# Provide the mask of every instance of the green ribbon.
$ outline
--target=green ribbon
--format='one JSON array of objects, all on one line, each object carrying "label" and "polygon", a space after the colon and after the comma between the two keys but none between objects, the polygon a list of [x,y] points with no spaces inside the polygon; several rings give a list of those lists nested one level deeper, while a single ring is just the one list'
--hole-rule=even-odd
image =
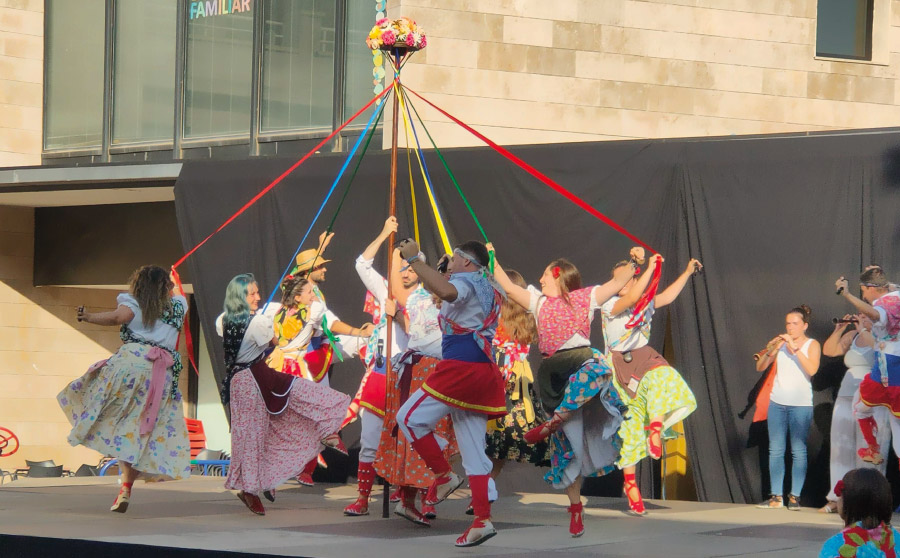
[{"label": "green ribbon", "polygon": [[322,320],[321,326],[323,331],[327,337],[333,349],[333,354],[336,354],[339,361],[342,362],[344,361],[341,351],[338,344],[338,340],[330,329],[327,324],[327,317],[323,315]]}]

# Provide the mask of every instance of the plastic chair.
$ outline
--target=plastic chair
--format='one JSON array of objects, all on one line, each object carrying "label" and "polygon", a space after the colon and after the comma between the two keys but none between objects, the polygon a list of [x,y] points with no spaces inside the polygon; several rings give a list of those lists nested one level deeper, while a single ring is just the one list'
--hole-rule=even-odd
[{"label": "plastic chair", "polygon": [[213,450],[205,449],[198,453],[197,458],[191,460],[192,467],[202,467],[202,475],[224,476],[227,472],[227,468],[230,464],[230,460],[225,452],[220,450]]},{"label": "plastic chair", "polygon": [[51,466],[43,465],[30,466],[26,473],[29,478],[49,478],[62,477],[64,472],[62,465]]},{"label": "plastic chair", "polygon": [[190,445],[191,458],[196,459],[199,453],[205,449],[206,449],[206,438],[203,426],[202,421],[195,419],[185,418],[185,423],[187,428]]}]

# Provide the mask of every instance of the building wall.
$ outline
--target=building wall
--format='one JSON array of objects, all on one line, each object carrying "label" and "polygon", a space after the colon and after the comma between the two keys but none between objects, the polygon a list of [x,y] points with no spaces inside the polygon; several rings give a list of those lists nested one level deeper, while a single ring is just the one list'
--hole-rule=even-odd
[{"label": "building wall", "polygon": [[[413,56],[404,71],[404,83],[501,144],[538,143],[616,139],[740,135],[900,125],[900,0],[874,0],[873,63],[836,61],[815,58],[816,0],[506,0],[394,0],[387,6],[390,17],[410,16],[427,30],[429,47]],[[420,102],[416,105],[440,145],[475,145],[479,141]]]},{"label": "building wall", "polygon": [[42,139],[43,51],[43,0],[0,0],[0,167],[39,165],[41,161]]}]

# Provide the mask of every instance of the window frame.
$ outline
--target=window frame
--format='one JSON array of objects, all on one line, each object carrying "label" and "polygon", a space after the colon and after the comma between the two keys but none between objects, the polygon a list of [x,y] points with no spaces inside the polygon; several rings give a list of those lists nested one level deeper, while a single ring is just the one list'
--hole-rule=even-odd
[{"label": "window frame", "polygon": [[813,20],[812,33],[812,55],[815,60],[826,62],[835,62],[851,64],[865,64],[883,66],[890,66],[890,60],[891,8],[891,0],[872,0],[872,9],[869,18],[869,44],[868,48],[869,58],[845,57],[825,54],[821,55],[818,52],[818,16],[819,0],[816,1],[816,16]]}]

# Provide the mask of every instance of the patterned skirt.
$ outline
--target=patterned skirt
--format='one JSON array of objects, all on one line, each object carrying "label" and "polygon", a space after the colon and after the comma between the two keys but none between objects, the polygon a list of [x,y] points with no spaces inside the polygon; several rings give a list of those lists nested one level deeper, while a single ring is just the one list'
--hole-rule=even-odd
[{"label": "patterned skirt", "polygon": [[[616,389],[620,397],[628,405],[628,415],[619,432],[622,439],[622,454],[618,464],[620,468],[634,465],[647,456],[647,443],[648,433],[645,429],[653,418],[663,417],[663,429],[666,430],[689,415],[697,409],[697,403],[694,395],[680,374],[671,366],[661,366],[648,371],[641,380],[634,398],[630,398],[625,389],[616,382]],[[669,437],[663,431],[663,438]]]},{"label": "patterned skirt", "polygon": [[549,443],[545,440],[533,446],[525,442],[523,437],[526,432],[546,420],[543,410],[535,404],[536,399],[528,360],[516,361],[512,366],[512,380],[508,382],[506,391],[507,407],[510,411],[506,416],[488,421],[488,432],[486,436],[486,453],[492,460],[506,460],[532,464],[543,467],[549,466],[551,453]]},{"label": "patterned skirt", "polygon": [[298,475],[307,463],[314,459],[320,450],[320,440],[338,431],[350,397],[323,385],[299,378],[295,381],[289,395],[287,407],[278,415],[270,414],[259,392],[258,386],[250,370],[242,370],[235,375],[231,382],[232,453],[231,463],[225,484],[226,488],[257,494],[277,487],[287,480]]},{"label": "patterned skirt", "polygon": [[128,342],[106,361],[93,365],[83,376],[69,384],[57,397],[60,406],[73,427],[68,437],[71,446],[82,445],[131,465],[143,474],[178,480],[190,476],[190,446],[183,413],[181,393],[172,389],[172,369],[168,368],[163,394],[154,428],[148,435],[140,436],[140,417],[145,407],[152,374],[152,362],[146,358],[152,346]]},{"label": "patterned skirt", "polygon": [[[620,429],[626,408],[613,387],[613,371],[606,358],[598,351],[591,349],[592,359],[584,362],[572,371],[564,391],[563,398],[556,410],[582,414],[579,420],[584,420],[580,439],[574,443],[565,436],[565,426],[550,437],[552,451],[551,470],[544,476],[545,480],[556,488],[564,488],[577,476],[602,476],[615,470],[621,446]],[[565,471],[581,461],[581,471]],[[581,448],[582,455],[576,460],[577,448]]]},{"label": "patterned skirt", "polygon": [[[410,395],[418,390],[440,361],[429,356],[422,356],[414,365],[407,365],[403,375],[392,374],[391,379],[396,381],[387,386],[385,420],[374,466],[378,474],[393,485],[421,488],[429,488],[433,482],[434,475],[397,426],[396,413]],[[444,457],[448,459],[459,452],[453,432],[451,420],[449,416],[439,421],[434,433],[439,439],[448,442],[443,448]],[[408,387],[403,380],[408,373]]]}]

